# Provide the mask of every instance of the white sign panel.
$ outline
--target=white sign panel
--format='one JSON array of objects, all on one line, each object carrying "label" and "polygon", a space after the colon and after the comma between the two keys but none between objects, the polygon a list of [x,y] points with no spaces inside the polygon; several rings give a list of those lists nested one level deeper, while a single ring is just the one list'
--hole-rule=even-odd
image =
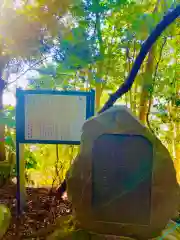
[{"label": "white sign panel", "polygon": [[25,140],[39,140],[62,141],[80,141],[81,135],[81,129],[83,125],[86,120],[86,96],[66,95],[56,95],[34,94],[29,94],[25,96]]}]

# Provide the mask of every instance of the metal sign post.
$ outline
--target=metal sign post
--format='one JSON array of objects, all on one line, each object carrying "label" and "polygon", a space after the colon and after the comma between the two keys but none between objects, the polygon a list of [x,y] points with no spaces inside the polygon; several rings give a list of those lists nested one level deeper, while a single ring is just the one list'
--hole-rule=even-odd
[{"label": "metal sign post", "polygon": [[25,90],[17,89],[16,94],[17,99],[16,112],[16,152],[17,174],[17,206],[18,214],[21,213],[25,205],[26,194],[25,181],[25,177],[24,170],[25,172],[24,149],[24,144],[60,144],[79,145],[81,137],[81,129],[85,121],[94,114],[95,103],[94,105],[95,93],[93,90],[89,92],[73,91],[64,91],[42,90]]}]

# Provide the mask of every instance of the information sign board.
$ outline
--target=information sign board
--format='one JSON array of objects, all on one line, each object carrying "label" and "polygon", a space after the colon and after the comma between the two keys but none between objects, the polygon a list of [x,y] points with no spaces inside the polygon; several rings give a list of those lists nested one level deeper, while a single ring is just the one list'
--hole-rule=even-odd
[{"label": "information sign board", "polygon": [[81,133],[81,129],[84,123],[90,116],[94,115],[94,91],[89,92],[65,91],[32,90],[26,91],[21,90],[17,90],[17,113],[16,117],[17,127],[17,138],[18,142],[23,143],[53,143],[76,144],[80,144]]},{"label": "information sign board", "polygon": [[81,134],[81,129],[86,119],[94,115],[94,105],[95,93],[93,90],[88,92],[74,91],[64,91],[42,90],[27,90],[17,89],[16,94],[17,99],[16,110],[16,150],[17,172],[17,204],[18,214],[20,214],[24,208],[26,192],[25,183],[25,172],[24,149],[24,144],[28,143],[53,144],[63,144],[76,145],[80,144]]}]

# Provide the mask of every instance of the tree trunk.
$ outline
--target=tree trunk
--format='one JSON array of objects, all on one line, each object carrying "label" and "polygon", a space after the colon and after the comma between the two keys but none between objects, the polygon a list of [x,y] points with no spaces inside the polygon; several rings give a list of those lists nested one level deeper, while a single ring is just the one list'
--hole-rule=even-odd
[{"label": "tree trunk", "polygon": [[96,83],[95,89],[96,93],[96,110],[97,112],[100,108],[100,101],[102,93],[102,86],[101,85],[103,84],[99,83]]},{"label": "tree trunk", "polygon": [[137,115],[137,96],[138,92],[137,94],[138,87],[138,83],[136,78],[134,87],[133,92],[133,104],[132,109],[134,114]]},{"label": "tree trunk", "polygon": [[[97,36],[100,48],[100,53],[101,59],[99,64],[100,64],[98,68],[97,76],[95,89],[96,91],[96,110],[97,112],[100,108],[100,101],[103,89],[102,88],[102,81],[103,69],[104,47],[102,37],[101,27],[100,18],[100,13],[97,13],[96,16],[96,26]],[[96,2],[97,6],[99,6],[99,2]]]},{"label": "tree trunk", "polygon": [[4,161],[6,159],[5,144],[4,140],[5,134],[5,126],[2,120],[3,118],[3,94],[5,87],[5,82],[2,78],[4,68],[9,59],[7,56],[0,56],[0,161]]},{"label": "tree trunk", "polygon": [[[141,121],[141,122],[145,124],[146,122],[148,112],[149,108],[149,104],[152,100],[149,95],[149,94],[152,89],[153,85],[153,76],[154,58],[156,50],[156,44],[154,44],[149,53],[148,58],[148,59],[144,76],[144,79],[142,87],[142,91],[140,101],[140,105],[139,118]],[[157,12],[161,1],[159,0],[157,0],[153,13],[155,14]],[[152,99],[152,96],[151,97]]]},{"label": "tree trunk", "polygon": [[156,46],[153,46],[150,52],[149,51],[148,59],[146,67],[146,70],[144,76],[140,101],[140,105],[139,118],[141,121],[141,122],[145,124],[146,122],[146,116],[148,112],[148,109],[149,101],[151,101],[151,99],[149,99],[149,95],[150,91],[152,88],[153,80],[152,76],[153,76],[154,56],[156,48]]}]

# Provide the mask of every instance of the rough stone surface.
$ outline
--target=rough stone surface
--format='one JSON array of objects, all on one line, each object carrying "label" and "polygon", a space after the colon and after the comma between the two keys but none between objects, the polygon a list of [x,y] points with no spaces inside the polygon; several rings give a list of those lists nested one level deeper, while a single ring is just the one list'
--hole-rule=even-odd
[{"label": "rough stone surface", "polygon": [[[168,151],[156,137],[134,117],[126,107],[118,106],[119,107],[114,107],[103,113],[90,119],[84,124],[79,155],[75,159],[69,172],[67,177],[68,191],[68,197],[72,202],[75,214],[80,226],[85,229],[102,234],[113,234],[115,235],[129,237],[146,240],[160,235],[162,230],[164,229],[170,218],[172,218],[176,213],[179,203],[179,186],[177,182],[175,169],[172,160]],[[153,145],[153,152],[154,156],[153,158],[152,181],[151,204],[151,215],[150,224],[147,226],[116,223],[116,224],[105,222],[97,222],[97,217],[92,206],[92,151],[95,140],[104,133],[123,134],[139,134],[147,138]],[[117,214],[121,214],[118,210],[117,208]],[[139,209],[139,214],[141,214],[141,209]]]}]

